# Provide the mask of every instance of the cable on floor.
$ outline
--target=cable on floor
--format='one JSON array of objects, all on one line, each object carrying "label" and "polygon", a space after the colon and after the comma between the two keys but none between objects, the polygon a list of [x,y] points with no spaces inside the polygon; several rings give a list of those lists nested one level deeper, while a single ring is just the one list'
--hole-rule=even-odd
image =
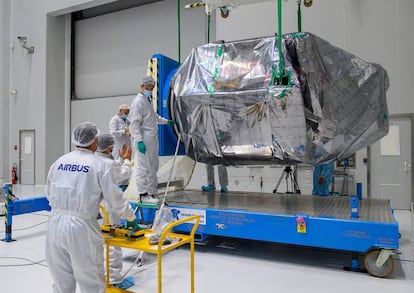
[{"label": "cable on floor", "polygon": [[[15,229],[12,230],[14,231],[18,231],[27,230],[43,224],[48,222],[49,221],[45,221],[38,223],[34,225],[23,228]],[[5,232],[4,230],[0,230],[0,233],[4,233]]]},{"label": "cable on floor", "polygon": [[37,265],[45,267],[49,267],[47,265],[43,264],[41,264],[47,260],[43,259],[38,261],[34,261],[26,258],[18,257],[0,257],[0,259],[13,259],[22,260],[28,262],[28,264],[6,264],[4,265],[0,264],[0,267],[15,267],[26,266]]}]

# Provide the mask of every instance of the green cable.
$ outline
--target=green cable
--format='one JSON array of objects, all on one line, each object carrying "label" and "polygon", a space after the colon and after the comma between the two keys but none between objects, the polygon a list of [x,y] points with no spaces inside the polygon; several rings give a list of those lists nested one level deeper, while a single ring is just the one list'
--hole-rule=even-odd
[{"label": "green cable", "polygon": [[282,28],[281,30],[282,24],[282,10],[281,12],[282,6],[282,0],[278,0],[278,40],[279,60],[279,66],[278,79],[280,79],[279,82],[280,82],[283,76],[284,70],[284,64],[282,50]]},{"label": "green cable", "polygon": [[177,0],[177,8],[178,26],[178,63],[181,64],[181,36],[180,19],[180,0]]},{"label": "green cable", "polygon": [[298,3],[297,17],[298,21],[298,32],[301,32],[302,31],[302,27],[301,12],[301,2],[302,1],[298,0],[297,4]]},{"label": "green cable", "polygon": [[207,43],[211,42],[210,41],[210,29],[211,17],[210,13],[208,13],[207,18]]}]

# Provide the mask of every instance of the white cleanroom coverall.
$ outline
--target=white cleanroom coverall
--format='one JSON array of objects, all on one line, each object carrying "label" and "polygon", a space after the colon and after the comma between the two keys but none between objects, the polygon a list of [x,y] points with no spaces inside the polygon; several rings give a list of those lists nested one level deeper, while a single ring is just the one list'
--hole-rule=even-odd
[{"label": "white cleanroom coverall", "polygon": [[112,211],[117,213],[120,217],[132,221],[136,218],[127,200],[123,199],[122,194],[114,177],[112,171],[105,162],[88,149],[76,148],[75,150],[57,159],[50,168],[47,179],[45,191],[51,207],[51,214],[48,224],[46,242],[46,258],[54,283],[54,293],[75,293],[77,282],[83,293],[104,293],[106,289],[104,274],[104,262],[103,247],[104,243],[97,220],[100,202],[105,199],[111,207]]},{"label": "white cleanroom coverall", "polygon": [[123,146],[121,145],[126,144],[126,146],[130,146],[131,144],[131,139],[129,135],[125,133],[125,128],[129,128],[130,123],[128,119],[124,120],[118,115],[114,115],[111,119],[109,123],[109,133],[113,135],[114,137],[114,144],[112,154],[115,159],[119,159],[119,149]]},{"label": "white cleanroom coverall", "polygon": [[[153,106],[143,94],[139,93],[131,103],[130,110],[128,117],[130,121],[130,128],[131,136],[133,139],[133,147],[137,156],[137,169],[136,182],[139,193],[142,194],[147,193],[151,195],[156,194],[158,188],[157,173],[159,165],[158,152],[158,124],[167,124],[168,120],[162,117],[155,112]],[[144,141],[146,148],[146,153],[144,154],[136,150],[138,141]]]},{"label": "white cleanroom coverall", "polygon": [[[220,165],[218,165],[218,169],[219,183],[221,186],[227,186],[228,184],[228,179],[227,170],[226,166]],[[206,164],[206,170],[207,174],[208,184],[209,185],[215,186],[214,166],[209,164]]]},{"label": "white cleanroom coverall", "polygon": [[[96,152],[95,155],[102,159],[112,170],[115,178],[118,185],[122,185],[123,183],[128,182],[131,174],[130,161],[125,159],[122,163],[118,160],[114,160],[109,157],[109,155],[100,152]],[[109,280],[110,284],[114,284],[121,283],[123,280],[121,274],[123,265],[122,262],[122,251],[121,247],[113,246],[109,246],[109,263],[110,261],[109,270]],[[120,217],[116,212],[112,212],[108,203],[104,200],[102,203],[108,213],[110,224],[120,224]]]}]

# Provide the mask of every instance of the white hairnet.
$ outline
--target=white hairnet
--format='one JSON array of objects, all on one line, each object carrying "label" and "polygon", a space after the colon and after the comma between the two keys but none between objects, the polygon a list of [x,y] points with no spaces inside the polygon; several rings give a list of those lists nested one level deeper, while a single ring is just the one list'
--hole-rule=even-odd
[{"label": "white hairnet", "polygon": [[148,77],[144,77],[142,80],[141,85],[155,85],[155,81],[152,77],[146,76]]},{"label": "white hairnet", "polygon": [[130,108],[127,104],[123,104],[119,106],[119,110],[129,110]]},{"label": "white hairnet", "polygon": [[98,136],[98,143],[97,150],[98,152],[102,152],[109,148],[110,147],[114,146],[114,136],[111,134],[103,134]]},{"label": "white hairnet", "polygon": [[96,124],[95,124],[91,122],[83,122],[74,128],[72,136],[72,143],[80,147],[87,147],[91,145],[96,137],[99,135],[99,130]]}]

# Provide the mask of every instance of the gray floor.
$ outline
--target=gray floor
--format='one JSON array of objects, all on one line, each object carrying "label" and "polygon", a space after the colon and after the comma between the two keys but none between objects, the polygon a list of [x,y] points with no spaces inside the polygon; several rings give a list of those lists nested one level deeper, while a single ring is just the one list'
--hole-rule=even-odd
[{"label": "gray floor", "polygon": [[[414,215],[408,211],[394,211],[399,222],[401,235],[399,255],[395,255],[395,272],[387,279],[374,278],[364,273],[350,272],[342,269],[350,263],[350,254],[331,251],[232,239],[213,238],[203,245],[196,245],[195,278],[195,293],[228,292],[250,293],[256,291],[265,292],[316,293],[333,292],[337,293],[346,292],[411,292],[414,287]],[[0,242],[0,280],[1,292],[52,292],[52,281],[45,261],[44,245],[48,212],[31,213],[13,217],[13,237],[16,241],[8,243]],[[163,293],[181,293],[190,292],[189,265],[189,249],[185,247],[168,253],[163,259]],[[157,292],[157,269],[154,256],[145,255],[143,266],[139,267],[134,265],[129,274],[134,276],[136,285],[130,290],[142,293]],[[18,197],[31,197],[43,194],[43,188],[16,185],[14,192]],[[135,251],[124,250],[124,268],[128,270],[137,255]],[[4,225],[0,230],[0,237],[4,239]]]}]

